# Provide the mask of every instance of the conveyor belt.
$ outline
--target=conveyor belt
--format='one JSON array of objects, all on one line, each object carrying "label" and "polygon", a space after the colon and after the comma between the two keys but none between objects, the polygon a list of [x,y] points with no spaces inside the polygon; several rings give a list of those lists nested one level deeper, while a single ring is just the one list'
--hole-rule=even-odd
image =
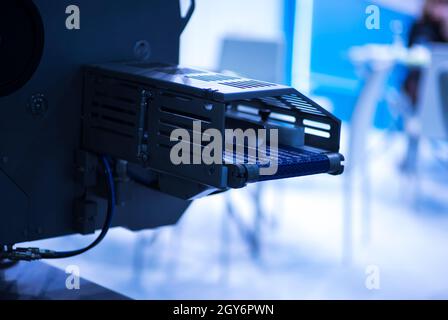
[{"label": "conveyor belt", "polygon": [[[278,169],[276,174],[272,175],[261,175],[257,181],[265,181],[304,176],[322,173],[328,173],[330,169],[330,159],[324,154],[296,148],[281,146],[278,151]],[[245,154],[234,154],[233,160],[229,155],[224,157],[226,163],[239,164],[257,164],[260,168],[269,167],[269,161],[257,159],[249,156],[247,150],[246,150]]]}]

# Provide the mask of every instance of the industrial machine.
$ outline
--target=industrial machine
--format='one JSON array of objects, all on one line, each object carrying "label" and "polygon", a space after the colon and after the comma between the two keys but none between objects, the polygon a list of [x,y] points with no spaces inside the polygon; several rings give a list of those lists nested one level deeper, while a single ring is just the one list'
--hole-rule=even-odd
[{"label": "industrial machine", "polygon": [[[181,16],[179,0],[114,0],[76,1],[76,7],[68,0],[5,0],[0,3],[0,207],[0,260],[29,260],[63,258],[80,254],[92,248],[103,239],[110,227],[121,226],[133,231],[175,224],[193,200],[261,181],[324,173],[339,174],[343,172],[343,157],[339,153],[340,121],[317,104],[294,89],[285,86],[179,66],[179,38],[193,13],[195,5],[193,0],[185,18]],[[259,171],[268,164],[243,156],[237,159],[227,159],[223,149],[221,163],[176,164],[169,160],[174,142],[169,136],[175,129],[184,129],[194,134],[194,122],[201,123],[203,130],[212,129],[224,135],[227,129],[274,129],[278,131],[277,171],[271,175],[262,175]],[[100,228],[102,232],[89,247],[69,252],[59,252],[14,246],[19,243],[78,233],[91,234]]]}]

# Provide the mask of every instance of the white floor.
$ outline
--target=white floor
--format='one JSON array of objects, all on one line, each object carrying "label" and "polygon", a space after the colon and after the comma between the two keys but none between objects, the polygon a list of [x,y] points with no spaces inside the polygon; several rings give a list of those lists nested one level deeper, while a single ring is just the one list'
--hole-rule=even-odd
[{"label": "white floor", "polygon": [[[99,247],[80,257],[51,263],[62,268],[75,264],[79,266],[83,277],[136,299],[347,299],[448,298],[448,164],[435,161],[427,143],[422,149],[423,158],[419,167],[419,179],[411,179],[400,174],[398,168],[405,145],[403,137],[374,132],[369,143],[371,196],[368,207],[370,212],[370,239],[366,239],[362,222],[366,206],[362,205],[360,183],[356,183],[357,196],[352,198],[354,208],[352,250],[342,244],[348,228],[344,228],[344,177],[318,176],[263,184],[263,208],[266,213],[261,230],[262,247],[259,257],[253,257],[249,247],[226,212],[224,202],[226,196],[216,196],[195,202],[177,226],[135,234],[121,229],[113,230]],[[248,190],[233,191],[230,196],[234,205],[249,226],[254,210]],[[91,240],[76,236],[44,242],[45,246],[51,248],[76,248]],[[366,285],[368,267],[379,269],[379,290],[369,290]]]}]

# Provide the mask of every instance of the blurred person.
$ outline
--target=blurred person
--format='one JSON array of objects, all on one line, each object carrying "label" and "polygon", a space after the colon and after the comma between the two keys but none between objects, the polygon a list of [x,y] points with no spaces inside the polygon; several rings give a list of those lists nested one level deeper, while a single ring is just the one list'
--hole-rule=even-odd
[{"label": "blurred person", "polygon": [[[410,32],[408,46],[411,47],[418,45],[428,46],[432,43],[448,43],[448,0],[426,0],[423,9],[422,17],[414,23]],[[417,112],[418,97],[421,71],[418,67],[410,70],[404,84],[404,90],[410,101],[410,113],[409,118],[413,119]],[[403,172],[413,172],[416,168],[417,157],[419,142],[418,135],[411,131],[409,137],[407,154],[402,166]]]}]

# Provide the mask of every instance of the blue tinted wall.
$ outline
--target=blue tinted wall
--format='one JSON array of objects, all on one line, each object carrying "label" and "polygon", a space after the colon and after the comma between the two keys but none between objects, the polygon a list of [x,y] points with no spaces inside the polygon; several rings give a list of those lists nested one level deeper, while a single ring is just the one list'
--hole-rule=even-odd
[{"label": "blue tinted wall", "polygon": [[[395,20],[401,20],[404,28],[403,35],[406,41],[409,28],[413,21],[412,17],[381,7],[381,30],[369,30],[364,26],[367,16],[365,12],[368,5],[373,4],[372,2],[363,0],[314,0],[313,40],[312,45],[311,79],[313,94],[327,97],[331,99],[334,105],[334,111],[337,116],[346,121],[350,120],[353,108],[362,85],[362,81],[355,72],[354,68],[348,58],[348,51],[351,47],[371,43],[389,44],[393,42],[394,36],[390,24]],[[379,127],[387,127],[390,123],[390,117],[387,106],[384,102],[380,102],[375,123]],[[285,16],[286,25],[285,30],[286,36],[289,40],[291,35],[290,29],[291,18],[294,14],[292,0],[285,0]],[[391,86],[399,87],[406,70],[397,68],[390,81]]]}]

